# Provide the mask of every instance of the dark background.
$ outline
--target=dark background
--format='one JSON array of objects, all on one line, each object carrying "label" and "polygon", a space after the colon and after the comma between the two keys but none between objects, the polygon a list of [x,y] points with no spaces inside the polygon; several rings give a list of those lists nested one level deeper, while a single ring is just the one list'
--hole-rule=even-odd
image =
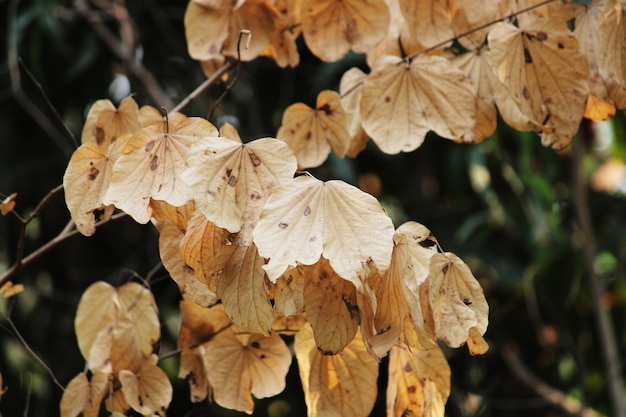
[{"label": "dark background", "polygon": [[[598,134],[590,122],[584,122],[574,146],[559,152],[543,148],[537,135],[513,131],[501,122],[495,135],[479,145],[461,145],[429,135],[421,148],[409,154],[383,155],[372,142],[358,158],[341,160],[331,157],[323,167],[311,171],[320,179],[339,178],[356,185],[372,175],[381,181],[378,197],[398,226],[409,218],[429,227],[444,249],[461,255],[484,287],[490,307],[490,324],[485,337],[492,349],[484,356],[471,358],[466,349],[445,350],[452,368],[452,393],[446,412],[451,416],[564,416],[569,414],[537,391],[539,381],[603,413],[611,414],[601,349],[582,249],[591,240],[598,249],[594,254],[595,270],[607,290],[604,300],[614,319],[619,356],[626,354],[626,244],[626,208],[623,195],[590,189],[586,180],[607,156],[626,157],[623,114],[619,112],[606,133]],[[0,198],[18,192],[16,211],[25,217],[51,189],[61,184],[65,167],[77,143],[87,110],[93,101],[103,98],[115,99],[109,89],[116,74],[128,76],[137,103],[161,106],[95,32],[94,27],[75,11],[73,2],[46,0],[18,1],[0,1],[0,29]],[[92,238],[77,236],[59,245],[16,276],[13,283],[23,283],[27,290],[12,300],[0,300],[0,369],[7,392],[0,400],[0,412],[4,415],[57,416],[61,391],[16,338],[5,318],[8,314],[31,348],[46,362],[63,386],[85,367],[73,331],[73,318],[81,293],[97,279],[116,284],[132,279],[133,272],[145,277],[158,263],[157,235],[153,227],[123,219],[100,228]],[[236,119],[243,140],[275,135],[284,109],[298,100],[313,106],[318,91],[337,88],[342,72],[355,65],[365,68],[363,56],[351,55],[336,63],[324,64],[311,55],[300,40],[301,64],[295,69],[281,69],[265,57],[243,65],[239,82],[214,113],[212,123]],[[135,0],[127,3],[133,24],[134,46],[144,51],[141,64],[154,75],[175,104],[205,79],[198,64],[188,57],[183,28],[184,2],[169,0]],[[161,268],[152,281],[163,324],[161,354],[175,349],[178,321],[178,289]],[[28,229],[26,255],[55,237],[70,219],[61,193],[55,196]],[[177,378],[177,356],[160,363],[173,380],[175,396],[168,413],[173,416],[238,415],[210,403],[190,404],[187,383]],[[255,416],[305,416],[306,412],[294,362],[286,391],[278,397],[258,401]],[[15,258],[19,224],[11,215],[0,219],[0,272],[7,270]],[[218,84],[185,109],[185,114],[204,116],[225,87]],[[582,230],[575,214],[581,205],[589,208],[594,235]],[[372,415],[385,415],[385,360],[381,362],[380,397]],[[44,99],[42,89],[74,137],[69,134]],[[119,37],[119,24],[105,18],[103,25]],[[527,382],[515,364],[521,362],[535,382]],[[613,142],[608,150],[599,150],[598,143],[608,138]],[[588,192],[587,198],[574,198],[576,186]],[[16,68],[8,57],[19,56],[25,65]],[[26,70],[42,85],[39,89]]]}]

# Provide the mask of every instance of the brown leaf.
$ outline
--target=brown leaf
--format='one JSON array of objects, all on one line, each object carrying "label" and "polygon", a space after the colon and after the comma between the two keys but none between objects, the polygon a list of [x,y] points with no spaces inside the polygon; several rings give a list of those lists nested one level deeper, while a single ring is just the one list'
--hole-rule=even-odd
[{"label": "brown leaf", "polygon": [[16,204],[16,201],[17,193],[13,193],[0,202],[0,211],[3,216],[4,216],[13,210]]},{"label": "brown leaf", "polygon": [[368,416],[371,412],[375,402],[377,394],[378,363],[367,351],[359,333],[349,345],[339,354],[330,356],[321,354],[317,349],[312,330],[310,326],[306,325],[295,335],[294,347],[296,354],[301,381],[304,391],[308,417],[361,417]]},{"label": "brown leaf", "polygon": [[487,352],[489,348],[489,346],[481,334],[475,327],[471,327],[469,333],[467,341],[468,348],[471,355],[481,355]]},{"label": "brown leaf", "polygon": [[91,106],[86,118],[82,131],[82,144],[93,143],[97,145],[103,153],[108,154],[108,150],[110,146],[116,139],[124,134],[132,134],[141,128],[138,116],[138,106],[132,96],[128,96],[122,101],[117,109],[109,100],[98,100]]},{"label": "brown leaf", "polygon": [[358,68],[354,67],[344,73],[340,82],[341,103],[346,112],[346,123],[350,137],[350,144],[346,153],[350,157],[354,158],[365,148],[366,144],[369,140],[369,136],[365,132],[361,125],[360,104],[362,93],[362,84],[367,75]]},{"label": "brown leaf", "polygon": [[440,43],[454,38],[454,32],[452,28],[452,12],[450,9],[450,2],[447,0],[399,0],[400,8],[411,32],[413,37],[417,39],[424,47],[430,47]]},{"label": "brown leaf", "polygon": [[304,312],[304,270],[300,267],[291,267],[286,270],[284,274],[280,276],[272,286],[274,295],[274,309],[277,315],[285,317],[296,315]]},{"label": "brown leaf", "polygon": [[144,415],[159,416],[165,417],[165,411],[171,402],[173,392],[171,384],[165,372],[151,362],[146,362],[137,373],[126,370],[121,370],[118,376],[122,386],[121,390],[128,404],[136,411]]},{"label": "brown leaf", "polygon": [[283,114],[282,123],[277,133],[277,138],[285,141],[296,156],[298,165],[301,169],[319,166],[325,161],[332,147],[335,154],[341,158],[345,156],[350,144],[350,134],[348,133],[346,113],[341,104],[340,98],[337,92],[329,90],[324,90],[318,94],[315,110],[302,103],[295,103],[288,107]]}]

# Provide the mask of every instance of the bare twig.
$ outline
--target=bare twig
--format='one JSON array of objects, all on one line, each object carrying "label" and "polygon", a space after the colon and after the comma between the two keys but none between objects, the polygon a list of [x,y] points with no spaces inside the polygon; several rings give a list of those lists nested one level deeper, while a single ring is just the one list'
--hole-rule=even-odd
[{"label": "bare twig", "polygon": [[47,364],[43,360],[40,356],[36,354],[25,340],[13,322],[11,318],[6,316],[0,312],[0,316],[9,324],[13,332],[20,342],[24,347],[31,355],[48,373],[51,377],[55,384],[64,392],[64,387],[58,380],[53,372]]},{"label": "bare twig", "polygon": [[595,272],[594,263],[597,252],[594,233],[588,206],[586,182],[584,177],[583,162],[584,145],[581,140],[575,140],[573,144],[572,157],[572,170],[571,174],[572,182],[572,202],[580,232],[583,239],[582,252],[585,269],[593,300],[594,311],[604,364],[604,370],[606,382],[610,397],[613,415],[617,417],[626,417],[626,406],[623,391],[623,381],[621,377],[622,366],[617,346],[615,331],[610,314],[603,302],[605,288],[600,276]]},{"label": "bare twig", "polygon": [[581,404],[579,400],[564,393],[548,385],[536,376],[526,367],[513,347],[509,345],[504,345],[501,350],[502,356],[509,367],[514,374],[531,388],[539,395],[550,403],[573,415],[578,415],[582,417],[600,417],[603,415],[596,411]]},{"label": "bare twig", "polygon": [[212,339],[219,334],[232,326],[233,324],[231,321],[230,323],[221,328],[204,339],[190,344],[186,346],[178,348],[178,349],[171,351],[159,356],[159,361],[165,360],[178,354],[185,350],[192,349],[203,344],[208,342]]},{"label": "bare twig", "polygon": [[18,38],[16,25],[19,0],[12,0],[9,4],[7,15],[7,61],[12,93],[18,103],[35,121],[46,134],[54,141],[61,151],[69,157],[75,149],[68,143],[67,139],[50,120],[24,92],[21,85],[21,78],[19,69],[18,46]]},{"label": "bare twig", "polygon": [[82,17],[90,23],[94,31],[108,47],[123,63],[134,76],[142,83],[153,100],[158,104],[169,108],[174,104],[163,90],[162,90],[153,74],[149,71],[136,60],[131,50],[124,43],[117,39],[114,35],[100,20],[94,17],[85,0],[74,0],[75,6]]},{"label": "bare twig", "polygon": [[211,107],[207,117],[208,121],[212,118],[213,112],[234,86],[238,80],[240,76],[241,70],[241,56],[240,51],[241,43],[243,35],[247,35],[246,43],[245,44],[245,48],[248,49],[251,38],[251,31],[242,29],[239,32],[237,47],[237,66],[236,73],[231,82],[227,86],[224,91]]}]

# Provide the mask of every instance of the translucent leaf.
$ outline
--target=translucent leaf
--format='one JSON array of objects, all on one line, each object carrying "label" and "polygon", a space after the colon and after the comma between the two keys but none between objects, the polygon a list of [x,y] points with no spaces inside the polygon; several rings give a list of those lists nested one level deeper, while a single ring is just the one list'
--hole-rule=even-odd
[{"label": "translucent leaf", "polygon": [[113,204],[133,217],[138,223],[146,223],[150,220],[151,210],[149,206],[150,199],[163,200],[174,206],[182,206],[191,199],[191,192],[180,179],[181,174],[187,167],[186,157],[191,144],[199,137],[217,136],[217,129],[207,121],[199,118],[186,118],[177,123],[173,119],[168,123],[151,125],[136,132],[123,149],[123,153],[117,160],[113,168],[105,204]]},{"label": "translucent leaf", "polygon": [[549,19],[534,19],[532,25],[521,30],[509,23],[500,22],[493,26],[488,36],[492,65],[497,76],[510,92],[514,101],[523,114],[529,118],[537,128],[547,133],[556,133],[560,135],[572,135],[577,131],[584,112],[587,96],[589,92],[588,78],[589,72],[587,61],[580,51],[578,43],[574,35],[565,28],[561,29]]},{"label": "translucent leaf", "polygon": [[365,52],[377,44],[385,35],[389,22],[389,12],[384,0],[346,0],[342,1],[330,0],[302,0],[301,13],[303,37],[308,47],[316,56],[325,61],[335,61],[346,55],[350,48],[356,52]]},{"label": "translucent leaf", "polygon": [[232,233],[241,232],[240,244],[248,246],[251,242],[251,234],[260,214],[262,208],[272,191],[283,182],[292,178],[297,166],[295,157],[284,142],[271,138],[258,139],[246,144],[220,137],[198,139],[190,151],[190,167],[186,169],[181,178],[189,185],[197,207],[209,220],[219,227],[226,229]]},{"label": "translucent leaf", "polygon": [[344,73],[341,79],[339,90],[341,94],[341,102],[342,106],[346,111],[346,123],[350,137],[350,144],[346,154],[351,157],[356,157],[365,147],[369,137],[363,129],[361,124],[360,105],[362,89],[362,84],[367,75],[358,68],[354,67]]},{"label": "translucent leaf", "polygon": [[87,115],[82,131],[82,144],[93,143],[97,145],[103,153],[107,153],[109,147],[116,139],[124,134],[131,134],[140,129],[140,124],[138,116],[138,105],[132,97],[126,97],[120,104],[117,109],[109,100],[98,100],[92,104]]},{"label": "translucent leaf", "polygon": [[311,326],[305,325],[296,335],[294,344],[301,381],[304,391],[308,417],[365,417],[370,415],[376,399],[377,393],[378,362],[367,352],[359,333],[349,345],[339,354],[330,356],[323,355],[317,350]]},{"label": "translucent leaf", "polygon": [[274,300],[274,311],[280,316],[286,317],[299,314],[304,312],[304,300],[303,296],[304,286],[304,273],[302,267],[291,267],[282,275],[278,278],[273,286]]},{"label": "translucent leaf", "polygon": [[[452,15],[452,28],[460,44],[469,51],[474,51],[480,49],[485,40],[489,29],[489,25],[479,30],[474,30],[477,28],[497,20],[497,18],[505,14],[499,14],[498,6],[500,2],[499,0],[464,0],[454,2],[455,11]],[[465,36],[459,37],[459,33],[472,32]]]},{"label": "translucent leaf", "polygon": [[172,222],[181,232],[185,233],[188,226],[188,222],[190,218],[196,210],[194,201],[193,200],[182,206],[175,207],[163,201],[155,200],[151,200],[150,205],[152,209],[152,216],[154,220],[153,222],[158,229],[160,229],[160,224],[163,223]]},{"label": "translucent leaf", "polygon": [[217,287],[217,294],[220,298],[228,315],[236,325],[250,332],[269,336],[274,316],[273,308],[270,302],[265,285],[264,259],[258,255],[256,245],[245,247],[237,247],[230,258],[226,263],[220,277]]},{"label": "translucent leaf", "polygon": [[297,262],[307,265],[315,264],[322,255],[329,260],[334,271],[343,278],[352,281],[359,290],[361,285],[358,276],[367,260],[373,260],[378,268],[383,271],[389,266],[393,244],[393,223],[375,198],[341,181],[333,181],[323,182],[307,175],[302,175],[282,185],[274,191],[266,203],[254,233],[254,240],[262,257],[269,258],[269,262],[264,266],[270,280],[274,282],[290,265],[295,267]]},{"label": "translucent leaf", "polygon": [[175,224],[169,221],[161,222],[159,238],[159,253],[164,266],[178,286],[182,296],[192,300],[196,303],[203,306],[209,306],[214,304],[218,301],[218,297],[216,293],[210,289],[206,282],[200,281],[193,269],[186,264],[181,254],[180,247],[180,243],[184,236],[182,232],[177,228]]},{"label": "translucent leaf", "polygon": [[313,330],[317,346],[321,353],[327,355],[333,355],[342,351],[346,345],[352,341],[357,331],[359,322],[359,315],[356,297],[356,289],[352,283],[341,278],[335,273],[326,259],[322,257],[315,265],[302,267],[305,276],[304,293],[304,309]]},{"label": "translucent leaf", "polygon": [[345,156],[350,144],[350,134],[348,133],[346,113],[341,104],[340,98],[336,91],[324,90],[318,94],[316,108],[312,109],[304,103],[296,103],[289,106],[284,112],[281,125],[276,136],[287,143],[297,158],[298,165],[301,169],[319,166],[325,161],[332,147],[335,154],[341,158]]},{"label": "translucent leaf", "polygon": [[445,404],[450,394],[450,368],[443,353],[439,347],[427,350],[414,350],[403,344],[397,344],[391,348],[389,359],[389,377],[386,395],[387,399],[387,416],[411,415],[429,417],[440,417],[444,415]]},{"label": "translucent leaf", "polygon": [[381,58],[376,67],[364,82],[361,103],[362,126],[383,152],[390,154],[412,151],[421,145],[428,131],[433,130],[440,136],[455,140],[473,140],[476,108],[474,92],[464,73],[441,57],[421,55],[407,64],[402,59],[388,56]]},{"label": "translucent leaf", "polygon": [[165,417],[165,412],[171,401],[173,392],[171,384],[166,374],[159,367],[147,361],[136,374],[127,370],[120,371],[119,375],[119,379],[122,386],[121,390],[128,404],[136,411],[144,415],[159,416]]},{"label": "translucent leaf", "polygon": [[399,0],[400,8],[413,36],[425,47],[430,47],[440,43],[454,38],[455,36],[452,26],[452,12],[450,9],[450,2],[447,0]]},{"label": "translucent leaf", "polygon": [[481,287],[472,274],[469,268],[462,260],[452,253],[440,253],[432,256],[430,266],[430,277],[429,300],[433,310],[436,338],[451,347],[458,347],[465,343],[469,336],[470,328],[474,327],[482,335],[486,330],[488,322],[488,306]]},{"label": "translucent leaf", "polygon": [[251,414],[254,408],[253,395],[257,398],[263,398],[276,395],[283,391],[286,383],[285,378],[292,360],[290,351],[278,334],[268,337],[257,334],[237,334],[231,327],[218,334],[205,345],[205,350],[202,356],[209,381],[213,389],[214,398],[217,403],[224,407],[241,411]]}]

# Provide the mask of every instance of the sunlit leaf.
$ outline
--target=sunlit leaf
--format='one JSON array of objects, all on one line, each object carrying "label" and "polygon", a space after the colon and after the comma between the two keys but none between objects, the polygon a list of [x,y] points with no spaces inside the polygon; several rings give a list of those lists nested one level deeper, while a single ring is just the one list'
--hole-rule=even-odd
[{"label": "sunlit leaf", "polygon": [[389,359],[389,377],[386,394],[387,400],[387,416],[411,415],[429,417],[439,417],[444,415],[445,404],[450,394],[450,368],[444,355],[440,348],[436,347],[428,350],[414,350],[403,344],[397,344],[391,348]]},{"label": "sunlit leaf", "polygon": [[317,349],[311,326],[305,325],[296,335],[294,344],[302,386],[304,391],[308,417],[365,417],[370,415],[376,399],[377,391],[378,362],[368,353],[358,332],[353,341],[339,354],[330,356],[321,354]]},{"label": "sunlit leaf", "polygon": [[[8,281],[0,286],[0,293],[5,299],[10,298],[24,291],[25,287],[20,283],[14,285],[12,281]],[[2,388],[0,384],[0,390]]]},{"label": "sunlit leaf", "polygon": [[123,149],[123,154],[116,160],[111,176],[105,204],[113,204],[133,217],[138,223],[146,223],[150,220],[151,210],[149,206],[150,199],[163,200],[174,206],[182,206],[191,199],[191,192],[180,179],[181,174],[187,167],[186,156],[191,145],[198,137],[217,136],[217,129],[205,119],[197,118],[185,118],[177,124],[172,119],[167,123],[148,126],[136,132]]},{"label": "sunlit leaf", "polygon": [[185,33],[189,55],[196,60],[208,60],[220,56],[223,44],[229,34],[228,29],[230,15],[232,8],[231,1],[218,1],[212,8],[195,1],[189,1],[185,12],[184,21]]},{"label": "sunlit leaf", "polygon": [[351,139],[346,154],[351,157],[356,157],[365,147],[369,137],[362,128],[360,110],[360,104],[362,93],[362,84],[366,76],[359,68],[354,67],[344,73],[341,79],[339,90],[341,94],[341,102],[342,106],[346,111],[346,125]]},{"label": "sunlit leaf", "polygon": [[236,325],[250,332],[269,336],[271,327],[274,317],[274,312],[267,293],[265,282],[264,259],[258,255],[256,245],[245,247],[237,247],[225,265],[217,285],[217,294],[220,298],[228,315]]},{"label": "sunlit leaf", "polygon": [[153,222],[158,229],[160,229],[160,223],[172,222],[181,232],[186,233],[190,218],[196,210],[194,201],[193,200],[182,206],[175,207],[163,201],[155,200],[151,200],[150,205],[152,212]]},{"label": "sunlit leaf", "polygon": [[[498,5],[502,2],[498,0],[463,0],[454,2],[455,11],[452,15],[452,28],[460,44],[469,51],[474,51],[480,49],[486,38],[489,28],[486,24],[496,21],[498,17],[505,15],[499,13]],[[470,32],[465,36],[460,37],[459,34]],[[475,29],[481,27],[480,31]]]},{"label": "sunlit leaf", "polygon": [[347,129],[347,116],[337,92],[329,90],[324,90],[318,94],[315,110],[303,103],[295,103],[288,107],[283,114],[282,123],[277,133],[277,138],[285,141],[296,156],[299,168],[317,167],[325,161],[332,147],[335,154],[341,158],[345,156],[350,144],[350,135]]},{"label": "sunlit leaf", "polygon": [[301,10],[302,30],[305,42],[314,55],[325,61],[335,61],[345,56],[350,49],[356,52],[365,52],[382,40],[389,24],[389,12],[384,0],[346,0],[342,1],[330,0],[302,0]]},{"label": "sunlit leaf", "polygon": [[481,355],[487,352],[489,348],[488,344],[477,329],[475,327],[471,327],[469,333],[469,335],[467,340],[467,344],[469,351],[471,355]]},{"label": "sunlit leaf", "polygon": [[251,242],[251,234],[260,214],[262,208],[272,191],[283,182],[292,178],[297,166],[296,160],[292,152],[284,142],[271,138],[258,139],[247,144],[221,137],[208,137],[197,140],[191,148],[189,162],[192,166],[185,170],[181,178],[189,185],[197,207],[209,220],[219,227],[226,229],[232,233],[241,232],[240,244],[248,246]]},{"label": "sunlit leaf", "polygon": [[290,267],[278,278],[273,286],[274,302],[274,311],[280,316],[287,317],[293,315],[297,315],[304,312],[304,270],[300,267]]},{"label": "sunlit leaf", "polygon": [[17,193],[13,193],[7,197],[0,202],[0,211],[3,216],[4,216],[13,210],[16,204],[16,201]]},{"label": "sunlit leaf", "polygon": [[138,116],[138,105],[132,97],[126,97],[120,104],[117,109],[109,100],[98,100],[91,106],[86,118],[82,131],[82,144],[93,143],[97,145],[103,153],[107,153],[108,148],[116,139],[124,134],[131,134],[140,129],[140,124]]},{"label": "sunlit leaf", "polygon": [[333,181],[323,182],[308,175],[303,175],[283,184],[272,193],[265,206],[254,232],[254,240],[262,257],[269,258],[269,262],[264,266],[270,280],[274,282],[290,266],[296,266],[297,262],[307,265],[315,264],[322,255],[329,260],[334,271],[344,279],[352,281],[358,289],[361,285],[358,276],[364,265],[370,258],[382,272],[389,267],[393,245],[393,223],[375,198],[341,181]]},{"label": "sunlit leaf", "polygon": [[356,296],[356,289],[352,283],[341,278],[335,273],[326,259],[322,257],[319,262],[311,266],[303,266],[304,278],[304,309],[313,330],[317,346],[321,353],[328,355],[334,355],[343,350],[346,345],[352,341],[358,329],[359,317]]},{"label": "sunlit leaf", "polygon": [[451,347],[458,347],[465,343],[469,336],[470,328],[475,327],[481,336],[486,330],[488,322],[488,306],[482,288],[465,263],[453,253],[440,253],[432,256],[430,266],[430,277],[429,300],[433,310],[436,338]]},{"label": "sunlit leaf", "polygon": [[421,145],[428,131],[432,130],[442,137],[462,141],[473,141],[476,109],[474,92],[464,73],[442,57],[420,55],[408,64],[400,58],[388,56],[381,59],[373,71],[364,81],[361,103],[362,126],[384,153],[393,154],[412,151]]},{"label": "sunlit leaf", "polygon": [[430,47],[443,42],[448,41],[454,38],[454,32],[452,28],[452,13],[450,9],[451,3],[447,0],[399,0],[400,8],[412,34],[424,47]]}]

